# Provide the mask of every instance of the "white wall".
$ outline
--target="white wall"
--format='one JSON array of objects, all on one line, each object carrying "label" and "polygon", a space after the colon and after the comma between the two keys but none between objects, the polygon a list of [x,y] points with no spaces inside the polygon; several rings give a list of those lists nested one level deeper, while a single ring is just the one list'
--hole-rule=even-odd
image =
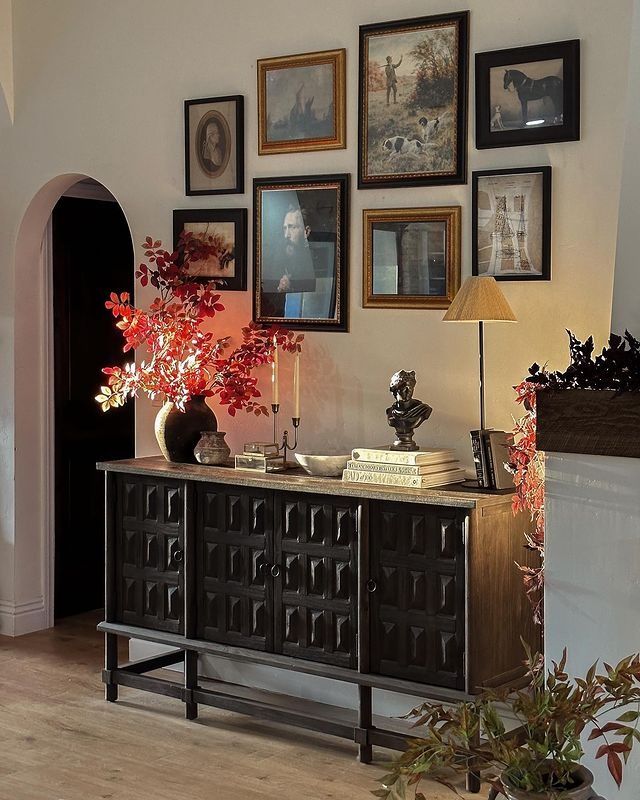
[{"label": "white wall", "polygon": [[11,124],[13,119],[14,107],[13,66],[12,25],[12,0],[0,0],[0,129]]},{"label": "white wall", "polygon": [[[568,670],[571,674],[584,675],[596,658],[615,664],[625,656],[640,651],[640,545],[640,460],[633,459],[563,454],[546,454],[546,475],[545,644],[548,657],[558,659],[566,645],[569,656]],[[622,790],[618,793],[608,774],[604,759],[594,761],[594,742],[584,745],[589,755],[587,764],[597,777],[596,790],[605,796],[619,800],[637,800],[640,783],[640,758],[637,752],[632,753],[625,774]]]},{"label": "white wall", "polygon": [[[183,193],[182,101],[187,98],[239,92],[246,96],[247,177],[347,171],[356,175],[358,24],[447,11],[451,4],[436,0],[352,0],[302,1],[198,0],[21,0],[13,9],[15,123],[0,132],[0,349],[3,377],[0,388],[0,602],[33,601],[43,595],[42,575],[24,564],[39,555],[29,542],[16,565],[16,592],[13,587],[13,547],[30,533],[38,537],[42,524],[16,524],[30,517],[38,484],[31,482],[40,465],[41,431],[22,430],[16,443],[20,468],[14,468],[14,405],[23,410],[34,398],[26,379],[14,389],[13,372],[37,370],[40,364],[26,359],[27,314],[40,315],[41,287],[30,285],[16,266],[16,240],[25,212],[41,187],[56,176],[81,172],[107,185],[123,206],[137,243],[147,234],[169,241],[172,208],[252,206],[249,180],[245,196],[186,198]],[[625,110],[631,0],[618,0],[614,8],[597,0],[471,0],[471,52],[578,37],[582,40],[583,64],[582,138],[581,142],[477,152],[473,147],[473,91],[470,104],[469,169],[548,164],[553,165],[553,281],[502,284],[520,324],[487,331],[488,422],[495,426],[509,426],[514,408],[511,389],[534,360],[564,363],[566,350],[565,326],[580,334],[604,335],[609,328]],[[418,396],[434,407],[433,417],[419,432],[422,445],[454,445],[469,464],[467,431],[477,424],[476,335],[470,326],[441,325],[442,311],[361,309],[361,209],[366,208],[460,203],[463,208],[463,276],[470,272],[470,187],[444,187],[354,191],[351,207],[351,333],[307,335],[302,374],[302,448],[349,448],[357,444],[385,442],[389,435],[383,411],[388,402],[388,378],[399,366],[418,370]],[[348,149],[329,153],[256,156],[256,58],[336,47],[347,47]],[[221,417],[232,447],[267,434],[266,424],[251,419]],[[235,333],[251,314],[250,293],[226,297],[229,312],[220,321],[220,334]],[[138,411],[138,453],[156,452],[151,423],[155,409],[141,402]],[[31,245],[41,232],[30,228]]]},{"label": "white wall", "polygon": [[640,336],[640,271],[639,264],[640,242],[640,226],[638,222],[638,188],[640,181],[640,105],[637,101],[637,94],[640,83],[640,0],[634,0],[633,19],[631,34],[631,50],[629,60],[627,117],[625,131],[624,155],[618,228],[618,235],[611,330],[622,334],[626,328],[636,336]]}]

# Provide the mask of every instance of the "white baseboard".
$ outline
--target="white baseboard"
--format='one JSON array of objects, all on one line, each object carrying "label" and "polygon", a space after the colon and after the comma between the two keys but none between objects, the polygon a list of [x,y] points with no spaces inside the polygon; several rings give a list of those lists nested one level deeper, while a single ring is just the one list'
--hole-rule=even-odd
[{"label": "white baseboard", "polygon": [[49,628],[43,597],[39,597],[34,600],[17,603],[0,600],[0,634],[10,636],[18,636]]}]

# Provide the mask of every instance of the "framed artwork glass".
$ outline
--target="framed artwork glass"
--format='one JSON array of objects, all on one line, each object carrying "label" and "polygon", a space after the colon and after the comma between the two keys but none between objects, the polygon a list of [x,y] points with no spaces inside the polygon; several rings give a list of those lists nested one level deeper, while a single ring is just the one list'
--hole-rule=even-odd
[{"label": "framed artwork glass", "polygon": [[348,322],[347,274],[348,256],[348,200],[349,176],[345,174],[296,177],[254,179],[254,321],[266,325],[280,324],[292,329],[346,331]]},{"label": "framed artwork glass", "polygon": [[233,209],[173,210],[173,246],[178,252],[182,246],[181,239],[182,234],[190,234],[211,246],[212,250],[207,259],[192,264],[190,274],[196,282],[215,280],[222,291],[243,291],[247,289],[247,209]]},{"label": "framed artwork glass", "polygon": [[318,150],[338,149],[346,147],[345,80],[346,50],[334,50],[257,60],[258,88],[258,125],[259,129],[258,154],[299,152]]},{"label": "framed artwork glass", "polygon": [[476,147],[480,149],[579,140],[580,136],[580,40],[565,41],[476,54]]},{"label": "framed artwork glass", "polygon": [[498,280],[551,280],[551,166],[481,171],[472,172],[472,274],[477,275],[489,275]]},{"label": "framed artwork glass", "polygon": [[460,255],[461,207],[456,206],[406,209],[379,209],[363,211],[363,306],[387,308],[448,308],[459,288],[461,268]]},{"label": "framed artwork glass", "polygon": [[238,95],[222,97],[187,100],[184,105],[185,151],[185,191],[187,196],[244,193],[244,98]]},{"label": "framed artwork glass", "polygon": [[360,26],[359,79],[359,188],[391,187],[466,183],[466,169],[468,54],[468,31],[469,11]]}]

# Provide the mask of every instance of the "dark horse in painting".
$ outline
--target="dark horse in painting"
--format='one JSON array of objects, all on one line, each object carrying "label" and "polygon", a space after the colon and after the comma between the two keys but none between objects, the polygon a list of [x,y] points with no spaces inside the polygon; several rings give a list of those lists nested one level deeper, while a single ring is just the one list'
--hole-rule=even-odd
[{"label": "dark horse in painting", "polygon": [[554,122],[561,121],[563,112],[563,80],[555,76],[549,76],[539,79],[534,79],[529,77],[521,71],[508,68],[505,72],[503,85],[505,90],[509,90],[511,83],[517,92],[521,105],[523,125],[528,122],[528,105],[529,101],[541,99],[548,96],[554,105]]}]

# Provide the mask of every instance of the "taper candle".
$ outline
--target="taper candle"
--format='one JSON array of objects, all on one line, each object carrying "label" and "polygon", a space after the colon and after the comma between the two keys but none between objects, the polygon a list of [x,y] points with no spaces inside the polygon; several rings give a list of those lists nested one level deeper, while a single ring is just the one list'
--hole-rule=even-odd
[{"label": "taper candle", "polygon": [[299,372],[300,362],[300,354],[297,350],[295,357],[293,377],[294,403],[294,409],[293,418],[300,418],[300,376]]},{"label": "taper candle", "polygon": [[276,405],[279,404],[279,372],[278,351],[276,338],[275,335],[273,340],[274,346],[274,350],[272,366],[272,403]]}]

